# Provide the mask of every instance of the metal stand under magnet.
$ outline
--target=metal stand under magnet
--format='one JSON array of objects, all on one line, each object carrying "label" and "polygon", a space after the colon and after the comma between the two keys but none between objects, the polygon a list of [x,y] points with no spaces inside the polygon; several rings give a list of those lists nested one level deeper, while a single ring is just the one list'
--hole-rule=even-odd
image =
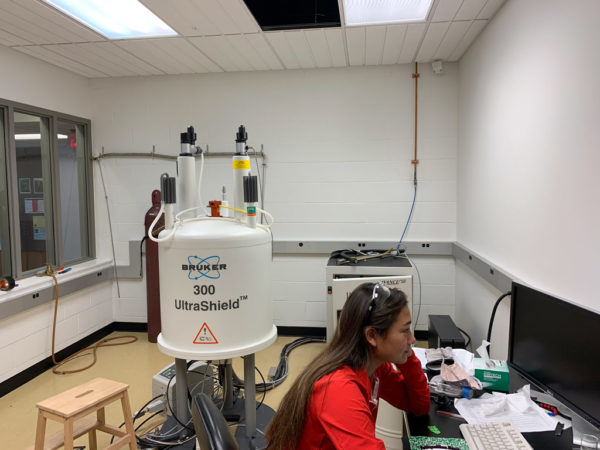
[{"label": "metal stand under magnet", "polygon": [[[257,410],[255,396],[256,392],[255,379],[255,358],[254,354],[243,356],[244,364],[244,398],[235,398],[233,394],[233,373],[230,359],[225,366],[225,389],[223,415],[227,418],[239,418],[237,429],[235,433],[235,438],[241,450],[247,450],[264,449],[268,445],[263,432],[272,419],[275,413],[273,409],[263,403]],[[190,414],[188,409],[187,388],[187,367],[186,360],[175,358],[176,382],[175,388],[176,394],[176,409],[179,421],[186,424],[190,421]],[[174,449],[195,449],[195,439],[189,443],[172,447]],[[189,431],[181,426],[180,439],[190,435]]]}]

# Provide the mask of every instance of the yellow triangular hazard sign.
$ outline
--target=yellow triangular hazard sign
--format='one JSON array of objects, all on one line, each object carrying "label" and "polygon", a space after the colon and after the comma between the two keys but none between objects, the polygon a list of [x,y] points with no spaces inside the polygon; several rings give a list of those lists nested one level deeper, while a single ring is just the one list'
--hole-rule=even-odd
[{"label": "yellow triangular hazard sign", "polygon": [[200,329],[193,342],[195,344],[218,344],[218,341],[208,326],[205,321]]}]

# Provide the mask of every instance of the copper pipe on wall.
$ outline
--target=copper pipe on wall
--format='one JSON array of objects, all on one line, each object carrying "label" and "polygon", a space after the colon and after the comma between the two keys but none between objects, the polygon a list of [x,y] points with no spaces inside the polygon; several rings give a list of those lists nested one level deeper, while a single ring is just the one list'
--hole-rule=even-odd
[{"label": "copper pipe on wall", "polygon": [[415,62],[415,73],[412,74],[412,77],[415,81],[415,106],[414,129],[414,158],[411,162],[414,166],[414,171],[413,182],[416,187],[417,183],[417,166],[419,162],[417,158],[417,142],[418,120],[418,80],[420,76],[418,69],[418,62]]}]

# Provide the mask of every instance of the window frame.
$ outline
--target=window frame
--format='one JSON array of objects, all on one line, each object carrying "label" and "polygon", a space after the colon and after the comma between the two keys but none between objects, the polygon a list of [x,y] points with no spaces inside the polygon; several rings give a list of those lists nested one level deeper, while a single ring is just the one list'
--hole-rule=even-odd
[{"label": "window frame", "polygon": [[[51,209],[52,237],[52,249],[47,252],[49,260],[54,255],[52,264],[56,266],[71,265],[96,259],[95,245],[94,204],[91,124],[91,120],[80,117],[0,98],[0,105],[4,110],[4,125],[7,168],[7,182],[11,263],[13,276],[19,278],[38,272],[40,268],[24,271],[22,269],[21,241],[20,236],[18,184],[14,116],[15,112],[39,116],[48,119],[49,147],[49,166],[52,190],[51,197]],[[60,172],[58,152],[57,124],[58,120],[70,122],[83,127],[85,134],[84,144],[85,174],[84,193],[87,209],[86,213],[88,238],[87,243],[87,248],[82,248],[83,256],[68,261],[64,260],[60,195]]]}]

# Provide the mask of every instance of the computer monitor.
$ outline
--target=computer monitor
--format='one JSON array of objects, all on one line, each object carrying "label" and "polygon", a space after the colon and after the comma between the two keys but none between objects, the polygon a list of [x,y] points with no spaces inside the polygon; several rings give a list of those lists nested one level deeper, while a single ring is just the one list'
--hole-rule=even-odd
[{"label": "computer monitor", "polygon": [[509,346],[509,365],[537,386],[551,395],[595,427],[600,427],[600,314],[515,282],[512,283],[512,295]]}]

